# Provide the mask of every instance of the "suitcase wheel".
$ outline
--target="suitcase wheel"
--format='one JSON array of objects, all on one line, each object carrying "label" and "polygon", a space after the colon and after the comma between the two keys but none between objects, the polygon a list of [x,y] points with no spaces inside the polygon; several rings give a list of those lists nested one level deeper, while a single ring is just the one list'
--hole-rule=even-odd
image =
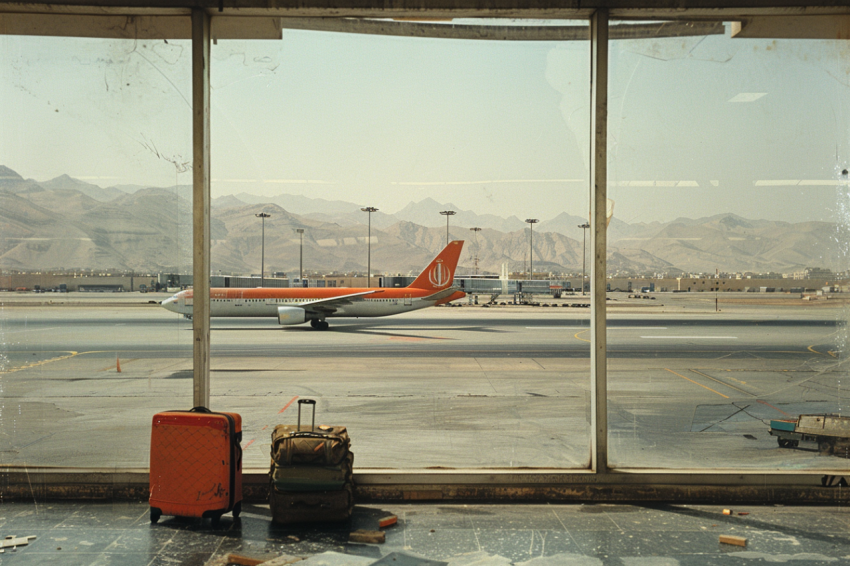
[{"label": "suitcase wheel", "polygon": [[152,524],[156,524],[160,518],[162,514],[162,513],[160,509],[151,507],[150,510],[150,520]]},{"label": "suitcase wheel", "polygon": [[238,518],[241,512],[241,500],[234,505],[232,512],[233,519],[234,518]]}]

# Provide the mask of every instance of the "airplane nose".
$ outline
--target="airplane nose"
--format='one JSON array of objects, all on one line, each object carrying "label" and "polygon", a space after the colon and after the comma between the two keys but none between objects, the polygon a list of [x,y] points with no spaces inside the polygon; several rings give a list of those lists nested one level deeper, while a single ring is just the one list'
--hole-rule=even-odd
[{"label": "airplane nose", "polygon": [[175,297],[171,297],[166,299],[161,302],[161,306],[169,311],[176,312],[177,310],[176,300]]}]

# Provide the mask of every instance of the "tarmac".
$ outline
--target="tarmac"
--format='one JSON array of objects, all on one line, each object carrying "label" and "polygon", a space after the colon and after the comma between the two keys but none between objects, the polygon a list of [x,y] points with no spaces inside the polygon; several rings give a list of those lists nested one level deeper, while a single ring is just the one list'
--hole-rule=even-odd
[{"label": "tarmac", "polygon": [[[581,469],[589,464],[590,376],[587,307],[464,305],[456,308],[436,308],[384,319],[331,320],[331,330],[322,333],[306,327],[279,327],[274,319],[212,319],[211,409],[239,412],[243,417],[244,468],[262,470],[268,465],[271,428],[296,421],[297,399],[317,399],[317,423],[346,425],[352,435],[356,469],[492,468],[499,469]],[[748,297],[720,295],[719,308],[708,294],[658,294],[655,300],[616,295],[609,303],[609,449],[613,467],[847,472],[850,460],[819,453],[813,445],[782,449],[768,432],[769,420],[804,413],[847,411],[848,397],[844,365],[846,308],[844,301],[801,302],[798,298],[772,299],[770,305],[751,304]],[[191,323],[157,306],[165,294],[76,294],[3,294],[0,299],[0,456],[6,465],[129,468],[147,468],[151,417],[158,411],[192,407]],[[566,297],[557,303],[578,304],[590,297]]]}]

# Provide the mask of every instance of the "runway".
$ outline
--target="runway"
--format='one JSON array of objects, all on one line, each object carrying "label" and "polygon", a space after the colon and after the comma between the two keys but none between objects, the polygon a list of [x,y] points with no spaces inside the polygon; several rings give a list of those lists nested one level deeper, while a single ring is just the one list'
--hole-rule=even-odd
[{"label": "runway", "polygon": [[[239,411],[243,416],[246,468],[267,466],[270,430],[275,424],[294,421],[293,399],[307,397],[319,400],[319,421],[349,426],[358,468],[582,468],[589,459],[590,345],[588,309],[504,306],[495,308],[467,305],[455,308],[437,308],[384,319],[334,319],[328,331],[314,331],[308,326],[280,327],[274,319],[213,319],[211,335],[212,409]],[[807,447],[781,450],[767,432],[767,421],[804,412],[846,412],[850,398],[843,388],[844,309],[789,306],[729,307],[714,313],[704,301],[670,300],[609,310],[608,334],[609,443],[614,466],[647,468],[850,469],[850,461],[821,455]],[[157,411],[191,406],[191,321],[129,298],[124,302],[29,306],[4,306],[0,316],[2,409],[0,413],[0,457],[10,464],[146,467],[150,417]]]},{"label": "runway", "polygon": [[[272,318],[211,319],[211,351],[213,356],[263,355],[270,358],[297,356],[324,358],[330,356],[361,357],[478,356],[494,357],[579,358],[588,357],[590,334],[589,317],[566,316],[560,311],[540,310],[529,316],[530,307],[521,312],[509,308],[487,310],[488,317],[471,315],[468,309],[442,309],[377,319],[334,319],[328,331],[315,331],[307,325],[282,327]],[[608,357],[613,358],[642,358],[715,357],[725,355],[758,356],[767,359],[781,359],[832,350],[845,322],[829,317],[797,317],[785,319],[761,319],[736,315],[660,315],[627,314],[608,321]],[[85,352],[105,356],[111,352],[122,352],[139,357],[191,357],[191,320],[154,309],[132,310],[132,316],[115,311],[90,313],[32,310],[24,313],[15,308],[3,322],[7,354],[60,351]]]}]

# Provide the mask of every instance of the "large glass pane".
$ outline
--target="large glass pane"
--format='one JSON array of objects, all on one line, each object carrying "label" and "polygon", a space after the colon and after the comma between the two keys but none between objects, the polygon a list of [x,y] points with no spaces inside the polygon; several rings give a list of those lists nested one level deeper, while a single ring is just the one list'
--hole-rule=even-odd
[{"label": "large glass pane", "polygon": [[[523,22],[532,26],[572,26],[561,41],[500,41],[403,37],[285,30],[281,41],[218,41],[212,52],[212,176],[213,216],[223,235],[213,245],[212,266],[219,286],[245,286],[259,283],[227,277],[264,273],[264,286],[308,287],[298,300],[278,295],[245,295],[238,308],[226,292],[212,307],[241,309],[242,318],[212,318],[212,406],[243,413],[246,467],[265,468],[273,425],[296,421],[297,398],[318,398],[318,423],[348,426],[358,467],[583,467],[588,465],[588,348],[581,336],[587,321],[587,298],[565,292],[555,301],[552,286],[579,286],[582,263],[582,222],[586,222],[589,106],[587,22]],[[439,307],[382,318],[327,318],[330,329],[278,325],[277,307],[298,308],[301,303],[366,287],[369,268],[373,286],[385,285],[386,291],[327,308],[349,308],[357,302],[387,306],[386,314],[420,302],[402,291],[446,245],[447,239],[465,241],[454,283],[463,277],[467,297],[454,301],[456,308]],[[515,25],[519,22],[457,22],[453,25]],[[307,307],[308,317],[323,313]]]},{"label": "large glass pane", "polygon": [[[848,469],[846,433],[822,427],[824,415],[847,415],[848,397],[843,359],[846,350],[847,232],[847,166],[850,101],[847,80],[846,42],[825,40],[751,39],[732,37],[728,25],[720,34],[689,38],[642,38],[612,41],[610,59],[609,192],[615,207],[609,230],[609,415],[611,462],[616,466],[636,467],[770,469]],[[822,432],[801,428],[794,422],[802,415],[819,415]]]},{"label": "large glass pane", "polygon": [[96,467],[147,467],[151,416],[159,410],[191,406],[191,324],[162,310],[158,304],[191,268],[191,49],[188,41],[150,41],[0,36],[0,97],[5,111],[0,116],[0,413],[0,463],[6,465]]}]

